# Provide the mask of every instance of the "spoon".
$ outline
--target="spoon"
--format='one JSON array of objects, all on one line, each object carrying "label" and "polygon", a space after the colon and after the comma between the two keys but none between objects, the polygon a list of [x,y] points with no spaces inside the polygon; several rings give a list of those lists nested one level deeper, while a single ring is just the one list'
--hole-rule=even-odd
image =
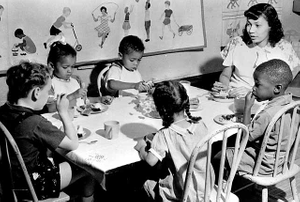
[{"label": "spoon", "polygon": [[92,140],[88,141],[80,141],[79,143],[93,144],[97,142],[99,140]]}]

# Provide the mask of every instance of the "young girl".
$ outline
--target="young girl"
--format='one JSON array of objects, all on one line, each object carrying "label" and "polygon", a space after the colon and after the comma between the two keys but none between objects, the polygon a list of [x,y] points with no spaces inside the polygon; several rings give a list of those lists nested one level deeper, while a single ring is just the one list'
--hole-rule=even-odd
[{"label": "young girl", "polygon": [[[163,121],[164,128],[160,129],[154,136],[151,145],[144,140],[139,140],[135,148],[139,153],[141,158],[147,162],[151,167],[161,162],[164,170],[167,170],[167,175],[159,178],[158,181],[147,181],[144,186],[148,196],[155,201],[172,201],[181,199],[183,192],[183,188],[189,159],[192,152],[197,143],[207,134],[207,129],[200,117],[193,117],[189,110],[189,98],[184,87],[179,82],[171,81],[165,81],[157,85],[154,91],[153,96],[154,102],[159,113]],[[214,176],[210,176],[210,180],[205,182],[206,149],[205,149],[201,158],[197,159],[195,172],[193,174],[193,186],[191,186],[190,196],[190,201],[200,201],[203,199],[205,183],[209,183],[212,190],[214,180]]]},{"label": "young girl", "polygon": [[[77,76],[76,80],[73,75],[73,69],[76,62],[76,56],[77,54],[74,48],[68,44],[63,44],[58,41],[52,44],[48,57],[47,62],[48,66],[53,69],[52,88],[53,98],[57,98],[58,95],[63,94],[67,94],[67,98],[68,98],[70,102],[70,106],[71,111],[74,110],[74,106],[78,105],[78,106],[83,104],[83,102],[80,98],[85,98],[87,93],[87,89],[84,83],[83,84]],[[55,111],[55,103],[49,100],[48,107],[49,112]]]},{"label": "young girl", "polygon": [[[24,160],[39,199],[44,199],[58,196],[61,190],[75,182],[80,183],[82,195],[82,201],[93,201],[94,181],[88,173],[67,162],[58,163],[55,158],[53,163],[47,157],[47,148],[53,152],[59,148],[68,151],[75,150],[78,146],[78,140],[77,133],[67,111],[69,102],[66,95],[59,96],[57,102],[57,110],[63,123],[64,133],[39,114],[39,110],[43,108],[47,101],[48,95],[51,88],[51,73],[48,67],[35,63],[24,62],[8,69],[6,82],[9,88],[7,99],[7,103],[0,107],[0,121],[5,125],[12,135],[17,143]],[[17,162],[12,158],[12,167],[17,188],[25,186],[23,176]]]}]

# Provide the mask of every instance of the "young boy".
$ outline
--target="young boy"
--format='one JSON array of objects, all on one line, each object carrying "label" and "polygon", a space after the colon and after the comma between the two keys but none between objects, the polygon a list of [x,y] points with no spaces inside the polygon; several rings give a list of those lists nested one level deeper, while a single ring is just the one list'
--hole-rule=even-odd
[{"label": "young boy", "polygon": [[22,29],[18,28],[19,29],[16,29],[14,34],[16,38],[22,39],[22,43],[19,43],[15,45],[15,48],[18,48],[18,46],[21,50],[31,54],[36,52],[36,47],[34,43],[31,38],[25,35]]},{"label": "young boy", "polygon": [[124,37],[120,43],[119,48],[119,56],[122,60],[112,63],[112,64],[104,79],[105,83],[105,88],[101,90],[103,90],[103,95],[108,95],[117,96],[118,94],[123,96],[130,95],[134,95],[141,91],[146,91],[153,87],[153,82],[151,81],[146,82],[142,80],[141,74],[139,73],[138,68],[139,64],[144,53],[145,48],[142,41],[136,36],[130,35],[125,37]]},{"label": "young boy", "polygon": [[[71,120],[68,113],[68,108],[69,102],[66,95],[59,95],[57,102],[57,109],[64,127],[64,133],[53,125],[38,113],[46,104],[51,86],[50,69],[42,64],[24,62],[8,69],[6,82],[9,89],[7,99],[7,103],[0,107],[0,121],[5,125],[12,135],[17,143],[23,157],[36,192],[39,199],[43,199],[51,197],[57,197],[61,190],[76,181],[81,182],[82,188],[82,201],[92,201],[94,189],[94,180],[85,172],[67,162],[57,163],[54,157],[54,164],[47,157],[47,150],[49,149],[53,152],[59,148],[69,151],[74,150],[79,146],[77,133]],[[14,169],[14,178],[17,186],[24,186],[24,182],[20,170],[16,168],[17,162],[12,159],[13,170]]]},{"label": "young boy", "polygon": [[[260,146],[264,137],[265,131],[274,115],[284,106],[292,102],[292,95],[284,93],[293,78],[292,73],[287,63],[278,59],[273,59],[259,65],[255,70],[253,75],[255,84],[252,92],[250,92],[246,95],[244,111],[244,124],[248,125],[250,134],[249,138],[249,142],[246,148],[239,166],[238,171],[251,174],[253,171],[258,153],[260,149]],[[272,132],[270,140],[267,144],[265,155],[262,164],[262,168],[259,172],[260,175],[271,175],[273,171],[274,159],[276,149],[275,142],[279,133],[279,127],[274,127],[277,129]],[[256,113],[252,121],[250,117],[251,113],[251,109],[256,98],[257,102],[266,101]],[[232,160],[232,151],[230,148],[227,152],[227,158],[229,162]],[[289,128],[289,123],[285,123],[284,130],[288,132],[284,133],[288,135],[291,128]],[[282,150],[286,149],[283,145]],[[282,138],[286,140],[286,136]],[[278,171],[280,172],[280,167]]]}]

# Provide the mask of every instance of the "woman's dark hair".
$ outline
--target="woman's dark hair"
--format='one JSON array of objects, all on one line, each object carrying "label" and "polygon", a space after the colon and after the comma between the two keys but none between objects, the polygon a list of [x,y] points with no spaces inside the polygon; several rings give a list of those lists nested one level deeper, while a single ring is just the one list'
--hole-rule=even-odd
[{"label": "woman's dark hair", "polygon": [[153,96],[154,101],[156,108],[160,115],[163,121],[163,126],[165,127],[169,127],[174,121],[173,115],[182,111],[185,110],[186,113],[189,119],[190,119],[194,122],[201,120],[201,117],[193,117],[190,112],[189,110],[190,106],[189,102],[189,98],[183,85],[176,81],[163,81],[165,82],[158,83],[154,91]]},{"label": "woman's dark hair", "polygon": [[[261,16],[265,18],[266,22],[267,21],[270,28],[269,35],[269,42],[272,47],[274,47],[284,36],[282,25],[278,17],[277,11],[275,9],[272,5],[265,3],[260,3],[251,7],[247,10],[244,13],[244,15],[247,19],[256,20]],[[247,23],[243,31],[243,41],[248,45],[252,43],[252,41],[247,31]]]},{"label": "woman's dark hair", "polygon": [[51,70],[46,66],[42,64],[36,63],[27,62],[23,62],[18,65],[13,66],[8,69],[7,72],[7,77],[6,82],[8,86],[8,91],[7,100],[12,104],[16,104],[19,99],[27,97],[29,92],[35,87],[39,87],[42,88],[47,84],[47,80],[50,79]]},{"label": "woman's dark hair", "polygon": [[73,57],[76,57],[77,53],[75,49],[70,45],[68,43],[64,44],[62,42],[58,41],[55,42],[51,44],[50,49],[47,60],[47,64],[51,63],[54,65],[63,58],[70,55]]}]

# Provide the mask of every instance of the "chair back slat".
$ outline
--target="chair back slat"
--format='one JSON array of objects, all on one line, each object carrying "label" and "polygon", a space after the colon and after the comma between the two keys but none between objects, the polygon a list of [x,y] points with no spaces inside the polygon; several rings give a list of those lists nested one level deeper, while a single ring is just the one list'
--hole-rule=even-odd
[{"label": "chair back slat", "polygon": [[[265,154],[266,147],[270,138],[271,133],[279,120],[280,126],[280,130],[278,138],[277,146],[275,154],[275,158],[273,168],[274,171],[272,175],[273,177],[279,174],[278,170],[282,165],[282,172],[286,172],[286,170],[289,170],[289,165],[293,165],[296,156],[297,148],[294,146],[299,144],[299,136],[300,112],[299,108],[300,104],[300,100],[289,104],[280,109],[271,120],[266,130],[256,162],[254,169],[253,176],[257,176],[261,167],[262,162]],[[291,127],[289,134],[287,135],[287,131],[284,131],[284,125],[290,120],[289,126]],[[287,140],[286,145],[283,146],[282,143],[285,138]],[[285,160],[281,166],[282,160]],[[298,131],[294,131],[295,127]],[[282,156],[284,151],[285,149],[284,156]]]},{"label": "chair back slat", "polygon": [[[37,197],[34,189],[29,175],[27,169],[20,152],[18,147],[14,139],[10,133],[2,123],[1,121],[0,123],[0,127],[2,132],[5,136],[4,141],[5,139],[5,143],[7,146],[6,152],[2,155],[6,155],[8,159],[9,159],[8,147],[7,143],[9,143],[15,154],[23,171],[24,176],[28,185],[28,188],[32,197],[33,202],[38,202],[38,198]],[[8,166],[11,168],[10,160]]]},{"label": "chair back slat", "polygon": [[[207,135],[201,140],[197,144],[192,153],[189,161],[185,180],[183,196],[182,201],[186,202],[188,198],[190,184],[196,159],[202,147],[207,145],[208,151],[208,156],[206,164],[206,177],[205,181],[208,182],[211,170],[211,147],[213,142],[218,141],[214,136],[222,137],[222,147],[221,160],[219,172],[218,186],[216,198],[216,201],[218,201],[225,196],[225,201],[228,201],[233,179],[237,170],[238,166],[247,143],[249,137],[249,133],[248,129],[244,124],[238,123],[231,124],[225,125],[220,129],[213,132]],[[225,161],[226,156],[227,140],[230,136],[234,135],[237,134],[237,139],[235,143],[235,147],[233,161],[228,180],[227,181],[225,189],[223,189],[223,180]],[[210,200],[210,189],[208,185],[210,183],[205,183],[204,201],[207,202]]]}]

